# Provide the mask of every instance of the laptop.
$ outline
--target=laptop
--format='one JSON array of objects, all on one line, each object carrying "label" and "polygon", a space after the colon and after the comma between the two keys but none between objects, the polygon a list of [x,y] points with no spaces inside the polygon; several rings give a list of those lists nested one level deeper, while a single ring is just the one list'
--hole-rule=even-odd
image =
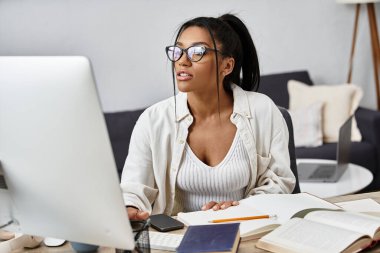
[{"label": "laptop", "polygon": [[349,163],[351,141],[351,137],[352,121],[353,115],[351,115],[342,125],[339,130],[339,136],[337,146],[337,163],[319,163],[301,162],[297,164],[298,171],[298,175],[300,182],[334,182],[338,181],[347,168]]}]

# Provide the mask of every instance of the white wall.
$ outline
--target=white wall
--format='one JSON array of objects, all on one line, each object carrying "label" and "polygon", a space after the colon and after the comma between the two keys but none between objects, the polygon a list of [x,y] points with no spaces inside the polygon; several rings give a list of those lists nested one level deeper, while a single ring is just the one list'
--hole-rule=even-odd
[{"label": "white wall", "polygon": [[[235,13],[244,20],[250,30],[258,50],[263,74],[286,71],[307,69],[316,84],[335,84],[342,83],[346,80],[355,9],[353,5],[338,4],[333,0],[196,0],[189,1],[177,0],[0,0],[0,55],[86,55],[92,60],[104,111],[114,111],[144,107],[172,95],[172,84],[169,64],[164,53],[164,47],[172,43],[177,28],[185,20],[199,15],[217,16],[226,12]],[[376,103],[367,15],[366,8],[362,8],[358,37],[353,81],[362,87],[365,94],[361,104],[366,107],[375,108]],[[379,4],[376,9],[380,16]]]}]

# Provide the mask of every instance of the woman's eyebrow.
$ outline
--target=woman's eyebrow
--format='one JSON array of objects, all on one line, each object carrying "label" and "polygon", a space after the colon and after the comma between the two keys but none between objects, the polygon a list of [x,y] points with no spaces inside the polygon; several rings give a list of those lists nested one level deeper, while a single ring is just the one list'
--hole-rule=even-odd
[{"label": "woman's eyebrow", "polygon": [[[210,47],[210,45],[206,42],[201,41],[199,42],[194,42],[190,45],[193,46],[200,45],[204,45],[208,47]],[[176,45],[181,46],[183,46],[183,43],[182,43],[178,41],[177,40]]]},{"label": "woman's eyebrow", "polygon": [[208,43],[204,42],[196,42],[191,45],[205,45],[209,47],[210,45]]}]

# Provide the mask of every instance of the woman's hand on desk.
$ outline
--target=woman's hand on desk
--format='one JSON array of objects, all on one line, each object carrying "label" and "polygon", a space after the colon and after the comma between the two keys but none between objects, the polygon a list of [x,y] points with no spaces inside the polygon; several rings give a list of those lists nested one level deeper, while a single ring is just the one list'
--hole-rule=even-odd
[{"label": "woman's hand on desk", "polygon": [[218,202],[212,201],[202,206],[201,210],[202,209],[204,211],[206,210],[213,209],[214,211],[226,209],[231,206],[235,206],[239,205],[239,202],[237,201],[226,201]]},{"label": "woman's hand on desk", "polygon": [[129,220],[145,220],[149,218],[149,213],[145,211],[142,211],[134,207],[127,207],[127,211]]}]

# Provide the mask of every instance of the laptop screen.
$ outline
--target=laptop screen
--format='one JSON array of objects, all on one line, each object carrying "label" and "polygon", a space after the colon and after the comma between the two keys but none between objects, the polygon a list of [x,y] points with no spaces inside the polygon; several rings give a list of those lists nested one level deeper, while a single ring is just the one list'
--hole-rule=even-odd
[{"label": "laptop screen", "polygon": [[340,128],[339,133],[339,138],[337,146],[337,161],[338,165],[346,165],[349,163],[350,153],[351,140],[351,136],[352,122],[353,116],[352,114]]}]

